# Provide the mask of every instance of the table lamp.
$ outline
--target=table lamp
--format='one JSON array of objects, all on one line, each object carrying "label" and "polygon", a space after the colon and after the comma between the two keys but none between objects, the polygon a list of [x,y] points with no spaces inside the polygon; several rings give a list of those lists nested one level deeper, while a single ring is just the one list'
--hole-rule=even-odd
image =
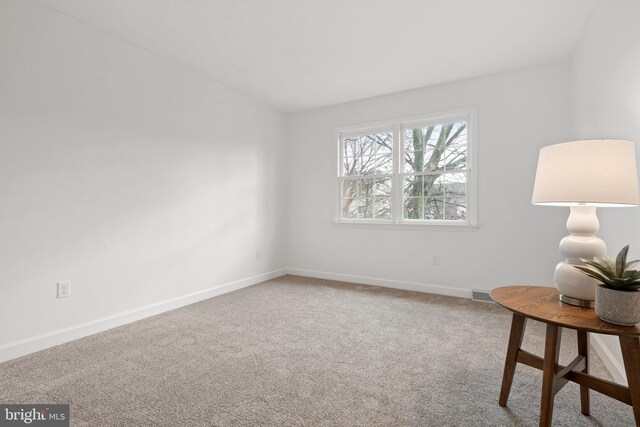
[{"label": "table lamp", "polygon": [[583,307],[594,307],[596,280],[585,275],[572,266],[582,265],[581,259],[591,259],[597,256],[606,256],[606,243],[595,235],[599,229],[596,207],[616,207],[637,206],[639,202],[635,147],[633,141],[600,139],[575,141],[548,146],[540,149],[532,200],[534,205],[570,206],[570,213],[566,224],[569,234],[560,241],[560,255],[565,260],[557,264],[554,275],[555,283],[559,291],[561,302]]}]

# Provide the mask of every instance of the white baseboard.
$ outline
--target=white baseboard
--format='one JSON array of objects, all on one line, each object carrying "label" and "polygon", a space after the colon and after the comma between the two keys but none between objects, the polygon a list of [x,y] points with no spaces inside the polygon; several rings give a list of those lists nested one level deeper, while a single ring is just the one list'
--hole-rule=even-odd
[{"label": "white baseboard", "polygon": [[590,341],[592,347],[603,362],[605,366],[617,383],[627,386],[628,384],[624,367],[611,352],[601,339],[600,337],[595,334],[590,334]]},{"label": "white baseboard", "polygon": [[391,288],[443,295],[472,299],[472,289],[467,289],[426,284],[413,282],[399,281],[379,278],[319,271],[294,268],[288,268],[287,273],[293,275],[315,278],[341,281],[366,285],[372,285]]},{"label": "white baseboard", "polygon": [[9,360],[71,341],[136,321],[184,306],[259,283],[271,279],[285,275],[286,269],[277,270],[242,279],[161,302],[94,320],[80,324],[5,344],[0,346],[0,363]]}]

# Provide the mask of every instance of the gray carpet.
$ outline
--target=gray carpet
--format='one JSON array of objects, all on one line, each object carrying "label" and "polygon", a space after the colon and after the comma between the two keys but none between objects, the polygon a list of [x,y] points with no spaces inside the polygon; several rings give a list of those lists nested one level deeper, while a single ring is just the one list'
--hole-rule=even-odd
[{"label": "gray carpet", "polygon": [[[538,423],[541,372],[528,367],[518,367],[508,409],[499,407],[497,402],[511,315],[494,304],[397,290],[286,276],[44,351],[0,364],[0,403],[70,403],[73,426],[289,426],[532,426]],[[592,417],[580,415],[578,386],[569,383],[556,397],[554,426],[633,426],[631,408],[592,391]],[[525,348],[538,354],[542,353],[544,329],[540,323],[529,322]],[[576,350],[574,332],[564,331],[561,360],[568,363]],[[606,377],[602,362],[593,354],[593,372]]]}]

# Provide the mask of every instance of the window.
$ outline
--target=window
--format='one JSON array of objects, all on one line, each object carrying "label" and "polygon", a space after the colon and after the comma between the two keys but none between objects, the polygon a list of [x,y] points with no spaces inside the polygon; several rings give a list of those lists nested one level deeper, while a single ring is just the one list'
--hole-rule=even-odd
[{"label": "window", "polygon": [[475,175],[474,154],[476,150],[473,128],[475,120],[475,109],[465,109],[431,116],[386,122],[338,130],[338,168],[336,220],[340,223],[365,223],[464,226],[475,225]]}]

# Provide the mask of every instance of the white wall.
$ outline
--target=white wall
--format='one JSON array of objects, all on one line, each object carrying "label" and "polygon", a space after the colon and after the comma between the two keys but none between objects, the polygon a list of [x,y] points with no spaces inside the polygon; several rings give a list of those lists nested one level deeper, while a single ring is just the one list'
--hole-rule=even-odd
[{"label": "white wall", "polygon": [[[368,282],[414,288],[459,295],[469,294],[469,289],[487,289],[506,284],[531,284],[548,285],[553,283],[553,269],[559,259],[558,242],[565,233],[564,226],[568,211],[562,208],[534,207],[530,201],[539,147],[567,140],[570,132],[570,63],[562,62],[544,66],[416,90],[294,114],[289,117],[289,160],[290,176],[288,261],[294,272],[313,276],[358,279],[347,275],[366,277]],[[479,230],[472,232],[348,228],[332,224],[332,194],[333,130],[337,127],[458,108],[471,105],[478,105],[479,173]],[[430,262],[433,255],[440,255],[440,266],[434,267]]]},{"label": "white wall", "polygon": [[[4,0],[0,2],[0,305],[0,353],[17,342],[207,290],[217,286],[290,267],[294,272],[464,295],[471,289],[487,289],[506,284],[550,284],[558,257],[557,244],[565,233],[566,209],[530,206],[530,199],[538,148],[574,137],[618,137],[640,141],[640,85],[640,53],[634,40],[640,39],[633,17],[639,15],[639,5],[632,1],[601,2],[591,20],[572,63],[565,62],[427,88],[289,115],[285,134],[285,117],[245,96],[97,30],[31,2]],[[332,133],[336,127],[451,109],[476,104],[479,112],[479,230],[471,232],[347,228],[332,224]],[[639,210],[602,210],[602,235],[614,250],[629,242],[634,253],[640,253],[640,229],[634,226]],[[72,298],[55,299],[55,282],[72,280]],[[440,255],[439,267],[430,265],[432,255]],[[606,349],[620,355],[613,342]]]},{"label": "white wall", "polygon": [[[573,122],[573,136],[580,139],[593,138],[614,138],[629,139],[640,144],[640,28],[637,21],[640,16],[640,2],[633,0],[599,1],[586,27],[580,43],[573,58],[572,100]],[[601,225],[601,237],[607,242],[609,255],[614,256],[624,245],[629,244],[632,258],[640,258],[640,208],[614,209],[599,209],[598,215]],[[602,336],[606,349],[613,354],[620,370],[622,361],[617,338]]]},{"label": "white wall", "polygon": [[[227,88],[86,25],[29,1],[1,0],[0,13],[0,349],[14,342],[178,297],[286,267],[283,150],[285,127],[283,115]],[[72,297],[56,300],[56,281],[72,280]]]}]

